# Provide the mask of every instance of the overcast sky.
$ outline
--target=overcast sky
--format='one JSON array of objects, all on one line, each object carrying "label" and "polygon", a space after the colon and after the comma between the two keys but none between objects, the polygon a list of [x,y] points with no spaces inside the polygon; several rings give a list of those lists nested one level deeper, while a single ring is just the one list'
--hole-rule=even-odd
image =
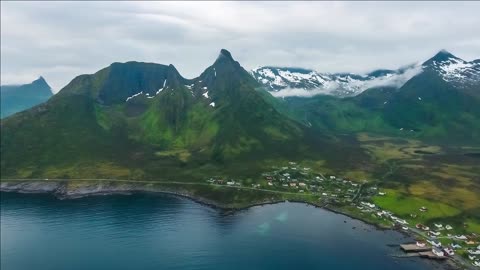
[{"label": "overcast sky", "polygon": [[247,69],[268,65],[312,68],[321,72],[364,72],[377,68],[393,68],[428,59],[441,49],[445,49],[466,60],[480,59],[480,2],[393,2],[218,2],[9,2],[1,1],[1,84],[28,83],[42,74],[56,92],[77,75],[95,72],[113,62],[121,62],[133,60],[175,65],[182,75],[188,78],[196,77],[215,60],[221,48],[226,48]]}]

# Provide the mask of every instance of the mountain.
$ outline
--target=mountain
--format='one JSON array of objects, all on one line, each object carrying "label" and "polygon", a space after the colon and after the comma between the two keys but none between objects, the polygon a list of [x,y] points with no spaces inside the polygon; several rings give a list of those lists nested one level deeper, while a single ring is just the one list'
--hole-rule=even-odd
[{"label": "mountain", "polygon": [[480,61],[476,60],[468,62],[453,55],[446,50],[442,50],[433,57],[422,64],[423,70],[429,72],[431,72],[442,78],[442,80],[450,84],[454,87],[473,95],[480,97]]},{"label": "mountain", "polygon": [[475,63],[465,61],[443,50],[422,64],[423,71],[408,81],[396,92],[390,98],[384,112],[385,118],[394,126],[400,129],[418,131],[429,137],[443,137],[473,139],[479,138],[480,134],[480,70]]},{"label": "mountain", "polygon": [[[232,57],[228,51],[222,49],[215,62],[198,77],[193,79],[184,79],[172,65],[133,62],[115,63],[91,75],[82,75],[75,78],[57,94],[45,103],[1,121],[1,168],[2,176],[29,177],[124,177],[133,178],[154,177],[187,179],[226,172],[237,172],[241,175],[256,174],[265,161],[314,157],[329,149],[322,141],[322,136],[312,135],[306,127],[280,113],[266,98],[259,85]],[[320,147],[320,151],[310,151]]]},{"label": "mountain", "polygon": [[0,89],[1,97],[1,118],[6,117],[15,113],[32,107],[46,101],[53,95],[50,87],[47,83],[43,77],[39,77],[38,79],[29,84],[21,85],[2,85]]},{"label": "mountain", "polygon": [[480,137],[480,96],[478,61],[467,62],[445,51],[440,52],[422,64],[422,71],[411,78],[400,87],[375,87],[365,90],[356,96],[340,98],[332,96],[320,95],[308,98],[293,97],[286,99],[291,111],[295,111],[297,115],[302,115],[302,120],[312,125],[316,129],[336,133],[341,132],[354,133],[358,132],[387,133],[391,135],[454,141],[457,140],[478,141]]},{"label": "mountain", "polygon": [[366,74],[342,73],[331,74],[329,73],[320,73],[309,69],[282,67],[268,67],[270,66],[256,68],[251,71],[252,76],[269,91],[274,95],[279,97],[296,96],[312,96],[320,94],[341,97],[355,96],[368,89],[379,87],[392,87],[399,88],[416,75],[422,72],[432,72],[437,74],[444,80],[451,84],[456,88],[461,89],[473,95],[480,95],[480,91],[476,91],[480,86],[480,60],[475,60],[469,62],[459,58],[444,50],[442,50],[434,56],[420,65],[411,65],[400,68],[396,70],[378,69]]},{"label": "mountain", "polygon": [[359,94],[367,89],[374,87],[382,87],[386,86],[399,87],[409,79],[421,71],[421,67],[416,65],[413,65],[395,70],[379,69],[363,75],[350,73],[335,73],[337,74],[321,73],[309,69],[278,67],[260,67],[252,70],[251,74],[255,77],[257,81],[269,90],[273,95],[282,97],[287,96],[311,96],[321,94],[342,97],[354,96]]},{"label": "mountain", "polygon": [[[417,138],[430,140],[465,141],[478,141],[480,137],[480,105],[475,68],[455,68],[459,63],[477,65],[478,61],[464,63],[441,52],[421,65],[422,72],[410,77],[405,75],[413,69],[408,67],[396,71],[378,70],[362,77],[351,74],[335,75],[339,85],[340,77],[358,81],[368,77],[385,78],[410,78],[400,86],[369,83],[368,88],[355,95],[316,95],[312,97],[297,97],[275,98],[268,89],[239,64],[227,50],[221,50],[216,60],[197,77],[192,79],[185,79],[173,65],[135,62],[115,63],[93,74],[77,76],[57,94],[44,103],[1,120],[1,177],[97,178],[110,177],[137,179],[202,179],[216,175],[234,175],[247,178],[256,176],[274,164],[288,160],[304,160],[319,161],[339,171],[369,162],[358,142],[350,136],[362,132],[385,134],[400,138]],[[275,71],[293,81],[302,76],[320,81],[320,76],[302,69],[286,71],[280,69]],[[460,75],[446,75],[444,70],[453,70],[459,74],[468,74],[459,79]]]}]

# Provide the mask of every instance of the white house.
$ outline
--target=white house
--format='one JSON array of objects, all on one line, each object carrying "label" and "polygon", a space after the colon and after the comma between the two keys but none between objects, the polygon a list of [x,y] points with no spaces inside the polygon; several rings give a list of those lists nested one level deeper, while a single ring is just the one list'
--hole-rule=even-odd
[{"label": "white house", "polygon": [[444,248],[446,249],[442,250],[450,256],[453,256],[454,254],[454,253],[453,249],[449,248]]},{"label": "white house", "polygon": [[443,251],[439,249],[434,247],[433,249],[432,247],[432,251],[436,256],[443,257],[444,255]]},{"label": "white house", "polygon": [[432,245],[432,246],[437,247],[437,248],[442,246],[440,242],[432,240],[428,240],[426,241]]},{"label": "white house", "polygon": [[425,247],[426,244],[424,242],[418,241],[417,240],[416,245],[419,247]]},{"label": "white house", "polygon": [[462,248],[462,246],[458,244],[450,243],[452,244],[450,244],[453,249],[457,249]]},{"label": "white house", "polygon": [[475,255],[480,255],[480,250],[478,249],[476,250],[468,250],[468,253]]}]

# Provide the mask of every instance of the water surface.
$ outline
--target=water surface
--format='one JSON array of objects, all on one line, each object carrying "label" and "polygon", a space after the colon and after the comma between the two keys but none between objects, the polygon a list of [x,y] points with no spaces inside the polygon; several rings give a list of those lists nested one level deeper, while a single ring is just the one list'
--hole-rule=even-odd
[{"label": "water surface", "polygon": [[420,259],[406,259],[392,258],[390,254],[400,254],[398,247],[392,245],[408,241],[402,234],[390,231],[380,231],[371,226],[344,216],[302,204],[294,203],[285,203],[255,207],[229,215],[186,199],[166,195],[148,194],[91,197],[72,200],[58,200],[50,195],[1,193],[1,270],[34,269],[38,270],[115,269],[269,269],[396,269],[400,270],[433,269],[439,265],[431,265]]}]

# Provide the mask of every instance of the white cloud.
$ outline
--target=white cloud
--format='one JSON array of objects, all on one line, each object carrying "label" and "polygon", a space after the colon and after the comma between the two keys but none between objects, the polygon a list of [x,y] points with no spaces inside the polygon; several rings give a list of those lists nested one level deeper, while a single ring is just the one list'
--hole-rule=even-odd
[{"label": "white cloud", "polygon": [[399,73],[379,77],[364,81],[360,80],[353,80],[346,85],[337,83],[329,83],[322,87],[315,89],[311,89],[307,90],[302,88],[286,88],[272,93],[273,96],[278,97],[289,97],[293,96],[302,97],[311,97],[317,95],[333,95],[337,90],[346,89],[355,89],[357,95],[370,88],[379,87],[394,87],[398,88],[404,85],[409,80],[416,75],[423,71],[421,64],[417,64],[404,69]]},{"label": "white cloud", "polygon": [[282,98],[287,97],[310,97],[318,95],[328,95],[332,92],[328,89],[324,88],[313,89],[311,90],[307,90],[300,88],[286,88],[275,92],[271,92],[271,93],[274,97],[278,97]]},{"label": "white cloud", "polygon": [[418,74],[422,71],[422,67],[420,63],[409,68],[398,74],[394,74],[390,76],[385,76],[373,79],[368,81],[360,87],[364,90],[375,87],[390,86],[399,88],[414,76]]},{"label": "white cloud", "polygon": [[[363,72],[377,68],[394,68],[404,64],[427,59],[440,49],[444,48],[468,60],[479,57],[478,45],[480,41],[478,33],[480,3],[432,2],[199,2],[19,2],[1,1],[1,65],[2,85],[17,80],[43,75],[57,92],[74,77],[82,73],[93,73],[111,63],[132,60],[172,64],[186,77],[195,77],[215,59],[220,48],[228,48],[246,69],[261,65],[300,66],[324,72]],[[54,67],[70,67],[64,70]]]}]

